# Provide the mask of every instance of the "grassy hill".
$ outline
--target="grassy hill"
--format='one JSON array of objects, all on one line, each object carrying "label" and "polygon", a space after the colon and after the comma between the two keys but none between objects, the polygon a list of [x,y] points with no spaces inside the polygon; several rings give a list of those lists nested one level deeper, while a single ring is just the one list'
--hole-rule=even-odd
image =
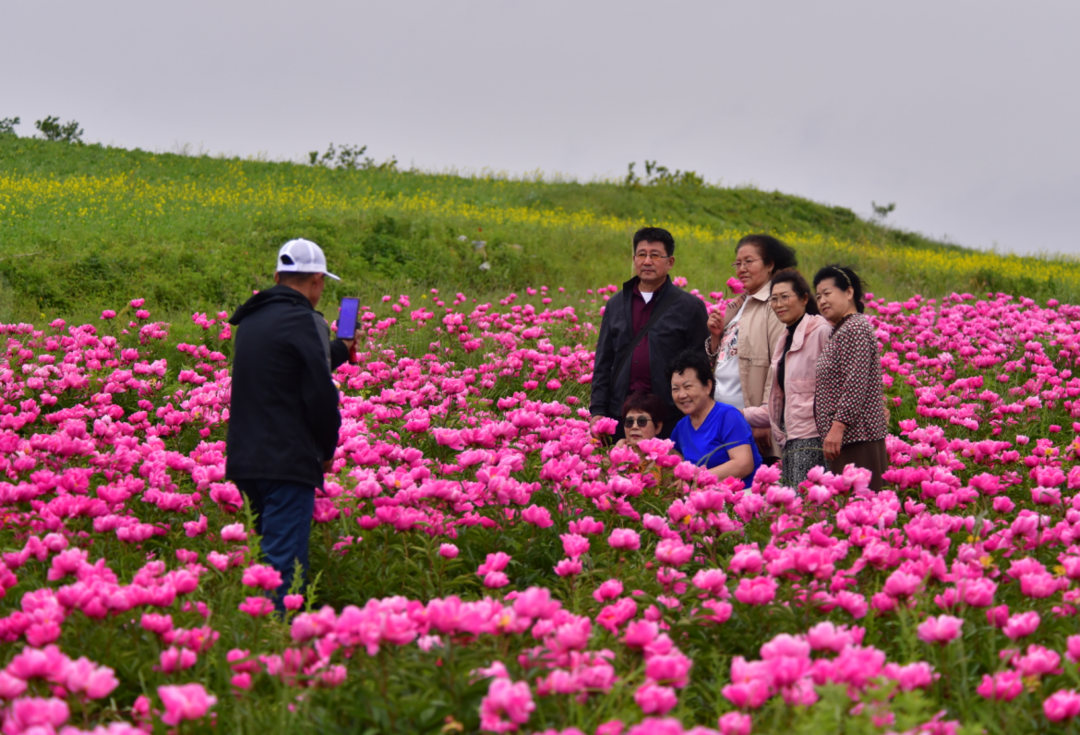
[{"label": "grassy hill", "polygon": [[852,265],[865,274],[873,292],[892,298],[965,292],[1001,291],[1041,299],[1080,300],[1080,263],[1067,259],[1022,258],[968,250],[862,220],[846,209],[821,205],[803,198],[749,188],[718,188],[689,183],[635,184],[565,183],[432,174],[371,168],[364,170],[166,154],[0,136],[0,320],[40,320],[40,315],[79,318],[143,295],[162,316],[233,308],[255,289],[268,286],[277,247],[288,238],[302,236],[319,241],[343,282],[327,292],[330,299],[358,293],[364,296],[437,287],[479,295],[538,285],[583,289],[623,281],[630,272],[629,244],[632,231],[648,223],[669,227],[677,238],[675,274],[705,292],[718,290],[730,275],[734,243],[747,232],[764,231],[778,235],[797,248],[805,272],[833,260]]}]

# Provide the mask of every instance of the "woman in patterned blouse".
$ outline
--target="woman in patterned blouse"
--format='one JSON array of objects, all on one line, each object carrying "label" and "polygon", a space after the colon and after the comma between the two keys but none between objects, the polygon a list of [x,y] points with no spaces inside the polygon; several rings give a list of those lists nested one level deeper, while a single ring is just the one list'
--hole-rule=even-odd
[{"label": "woman in patterned blouse", "polygon": [[863,313],[863,291],[860,279],[849,267],[827,266],[817,272],[814,279],[816,298],[821,314],[833,324],[832,334],[822,353],[816,369],[815,420],[823,442],[824,453],[834,473],[840,473],[849,463],[872,471],[871,490],[881,490],[882,474],[888,467],[886,448],[887,420],[884,406],[882,372],[878,343],[874,330]]}]

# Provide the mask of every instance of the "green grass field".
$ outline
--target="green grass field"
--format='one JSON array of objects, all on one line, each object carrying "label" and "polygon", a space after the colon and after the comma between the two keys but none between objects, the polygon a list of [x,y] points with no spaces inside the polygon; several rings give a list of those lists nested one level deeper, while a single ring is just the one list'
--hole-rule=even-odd
[{"label": "green grass field", "polygon": [[745,233],[762,231],[776,234],[797,248],[804,272],[837,260],[862,271],[874,293],[892,298],[995,291],[1074,302],[1080,299],[1080,262],[1064,258],[1025,258],[968,250],[862,220],[845,208],[824,206],[802,198],[750,188],[724,188],[687,184],[564,183],[378,170],[345,170],[295,164],[151,153],[98,146],[82,146],[0,135],[0,320],[39,321],[45,317],[87,318],[139,295],[147,298],[156,316],[178,318],[196,311],[231,310],[254,290],[270,284],[275,251],[284,240],[302,235],[320,243],[343,282],[327,290],[329,304],[350,293],[367,297],[437,287],[484,297],[528,286],[564,287],[576,291],[625,280],[630,273],[630,237],[637,227],[656,224],[673,230],[677,241],[675,274],[688,277],[690,288],[717,291],[730,276],[734,244]]}]

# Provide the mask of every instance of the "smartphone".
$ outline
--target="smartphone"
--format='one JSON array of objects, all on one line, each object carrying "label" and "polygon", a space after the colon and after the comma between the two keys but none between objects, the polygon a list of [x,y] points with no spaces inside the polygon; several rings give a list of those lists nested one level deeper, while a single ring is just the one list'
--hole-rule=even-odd
[{"label": "smartphone", "polygon": [[341,339],[352,339],[355,337],[356,325],[359,308],[359,298],[346,297],[342,299],[337,322],[337,337]]}]

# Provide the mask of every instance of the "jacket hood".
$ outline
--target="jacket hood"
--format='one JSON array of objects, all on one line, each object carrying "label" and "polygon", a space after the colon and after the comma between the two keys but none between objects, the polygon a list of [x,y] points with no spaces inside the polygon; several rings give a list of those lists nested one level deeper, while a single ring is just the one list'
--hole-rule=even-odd
[{"label": "jacket hood", "polygon": [[275,303],[289,303],[313,309],[311,303],[306,296],[288,286],[276,285],[274,287],[256,294],[238,308],[228,320],[231,325],[238,325],[245,318],[267,305]]},{"label": "jacket hood", "polygon": [[828,327],[829,323],[824,317],[807,313],[803,316],[801,321],[795,330],[792,343],[791,350],[796,351],[801,348],[807,336],[813,333],[818,329]]}]

